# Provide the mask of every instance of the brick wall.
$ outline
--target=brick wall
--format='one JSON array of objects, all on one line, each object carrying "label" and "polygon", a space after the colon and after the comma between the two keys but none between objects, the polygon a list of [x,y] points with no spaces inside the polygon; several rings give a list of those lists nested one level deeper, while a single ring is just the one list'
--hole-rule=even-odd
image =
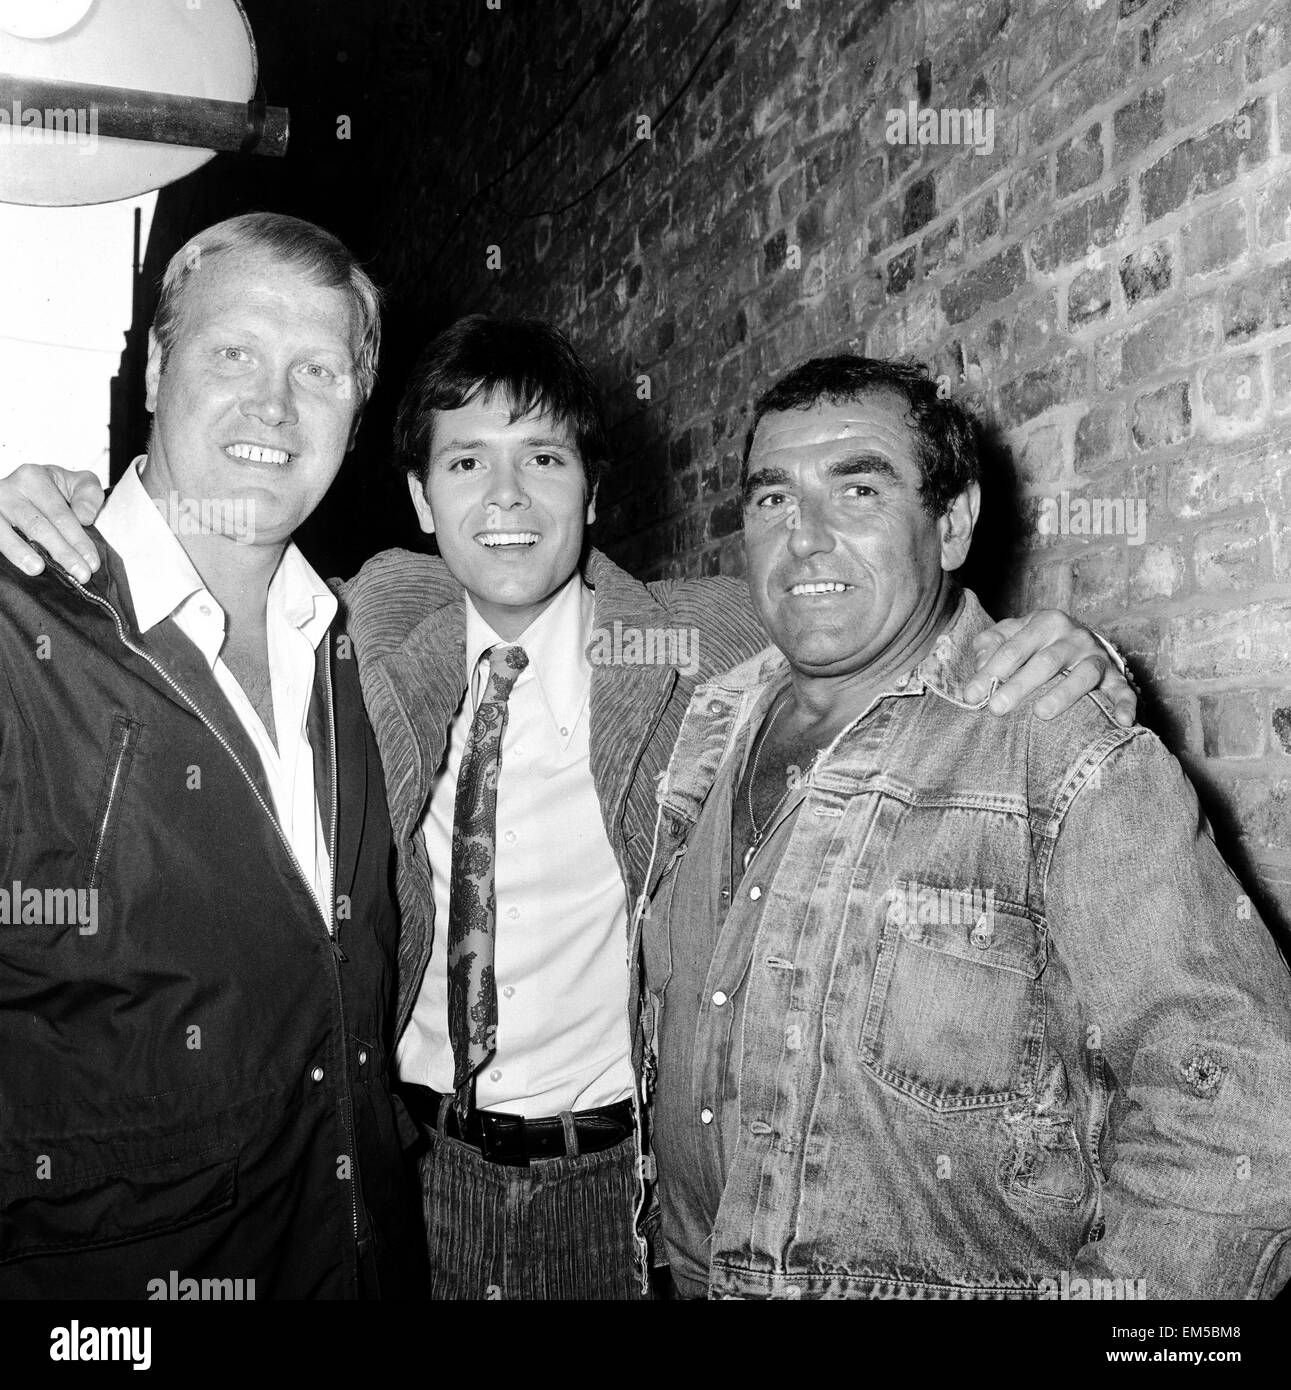
[{"label": "brick wall", "polygon": [[[615,0],[595,6],[459,0],[426,19],[419,6],[396,5],[386,42],[403,55],[416,28],[422,60],[389,80],[385,270],[402,311],[423,326],[472,307],[538,313],[562,323],[594,365],[611,398],[618,455],[605,483],[599,542],[642,576],[741,571],[738,454],[750,398],[787,366],[811,352],[843,348],[923,358],[993,427],[996,506],[1022,519],[1002,608],[1066,605],[1125,645],[1150,690],[1149,713],[1202,785],[1228,851],[1258,874],[1272,900],[1291,906],[1291,40],[1291,5],[1222,0],[745,0],[723,32],[728,3]],[[889,115],[914,103],[916,143],[902,143]],[[937,135],[960,143],[917,143],[920,112],[933,111]],[[990,549],[974,571],[986,577],[1008,549]],[[974,129],[939,115],[979,109]],[[714,34],[719,35],[688,88],[677,94]]]}]

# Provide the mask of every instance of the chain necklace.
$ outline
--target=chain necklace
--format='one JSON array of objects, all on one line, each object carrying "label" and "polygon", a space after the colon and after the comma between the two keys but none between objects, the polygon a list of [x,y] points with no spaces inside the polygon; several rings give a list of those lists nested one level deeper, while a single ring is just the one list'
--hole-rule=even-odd
[{"label": "chain necklace", "polygon": [[764,839],[767,830],[774,822],[782,806],[794,788],[792,784],[788,785],[760,830],[757,825],[754,809],[753,796],[761,752],[779,714],[784,706],[785,701],[779,700],[771,716],[760,731],[754,750],[751,773],[746,788],[750,825],[753,833],[751,841],[743,856],[742,865],[746,871]]}]

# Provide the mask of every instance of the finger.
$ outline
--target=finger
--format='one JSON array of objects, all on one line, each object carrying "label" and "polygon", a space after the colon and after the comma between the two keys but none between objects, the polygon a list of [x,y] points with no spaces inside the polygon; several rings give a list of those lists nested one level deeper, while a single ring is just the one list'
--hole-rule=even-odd
[{"label": "finger", "polygon": [[[1008,712],[1066,668],[1067,662],[1063,643],[1056,643],[1044,647],[1030,656],[996,691],[989,701],[991,713],[1000,714]],[[1000,657],[998,652],[991,665]]]},{"label": "finger", "polygon": [[99,507],[104,495],[94,474],[86,472],[72,472],[53,466],[24,465],[13,473],[5,490],[2,511],[5,518],[25,532],[30,539],[45,546],[52,558],[84,582],[100,564],[97,549],[68,503],[73,496],[83,497],[87,505],[97,492]]},{"label": "finger", "polygon": [[977,635],[973,640],[977,673],[965,688],[965,698],[971,703],[977,703],[985,699],[991,690],[991,675],[983,669],[1003,644],[1025,625],[1025,620],[1005,619]]},{"label": "finger", "polygon": [[88,525],[95,520],[105,504],[106,495],[97,477],[90,472],[82,472],[77,474],[69,500],[73,513],[81,523]]},{"label": "finger", "polygon": [[[3,509],[5,518],[12,528],[20,530],[29,541],[43,546],[51,559],[69,571],[81,583],[88,581],[91,571],[88,561],[82,556],[75,543],[65,538],[60,530],[37,506],[23,498],[6,502]],[[67,506],[59,496],[58,505],[65,511]],[[72,518],[72,525],[80,532],[79,524]]]},{"label": "finger", "polygon": [[40,574],[45,566],[43,560],[27,542],[4,520],[0,518],[0,555],[28,574],[34,576]]},{"label": "finger", "polygon": [[1038,718],[1050,720],[1068,709],[1087,693],[1098,687],[1103,673],[1095,657],[1081,660],[1050,690],[1035,704],[1034,712]]}]

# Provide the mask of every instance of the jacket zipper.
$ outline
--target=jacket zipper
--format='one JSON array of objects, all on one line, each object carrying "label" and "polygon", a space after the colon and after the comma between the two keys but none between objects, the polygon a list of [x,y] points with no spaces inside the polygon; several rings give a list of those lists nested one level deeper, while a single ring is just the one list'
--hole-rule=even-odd
[{"label": "jacket zipper", "polygon": [[[123,645],[152,668],[193,712],[225,751],[244,778],[258,803],[269,819],[294,868],[322,912],[329,939],[332,967],[340,1014],[342,1083],[339,1096],[344,1127],[350,1146],[351,1168],[350,1190],[353,1239],[358,1241],[357,1164],[349,1102],[347,1047],[342,990],[339,969],[339,945],[330,915],[324,910],[309,879],[304,873],[292,847],[245,766],[231,746],[202,710],[155,658],[131,641],[120,616],[111,603],[87,589],[70,575],[67,580],[86,598],[110,614]],[[329,659],[325,664],[325,683],[328,707],[329,748],[332,772],[330,846],[332,858],[331,873],[334,886],[338,802],[334,716]]]},{"label": "jacket zipper", "polygon": [[89,888],[97,887],[98,874],[107,832],[120,783],[121,775],[125,760],[132,746],[135,732],[135,725],[127,724],[124,729],[112,773],[104,814],[97,830],[94,853],[89,876]]},{"label": "jacket zipper", "polygon": [[[329,930],[332,937],[332,966],[341,1024],[342,1063],[341,1111],[351,1163],[350,1188],[353,1239],[357,1248],[359,1237],[358,1200],[358,1158],[354,1132],[348,1072],[348,1031],[345,1019],[344,998],[339,964],[347,959],[340,944],[340,923],[337,919]],[[327,702],[330,784],[329,874],[332,906],[334,911],[336,898],[336,867],[339,794],[335,729],[335,718],[330,653],[324,659],[324,682]]]}]

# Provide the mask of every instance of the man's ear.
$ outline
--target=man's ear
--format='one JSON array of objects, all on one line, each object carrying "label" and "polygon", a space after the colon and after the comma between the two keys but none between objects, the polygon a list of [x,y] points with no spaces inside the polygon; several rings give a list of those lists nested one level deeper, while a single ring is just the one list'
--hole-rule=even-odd
[{"label": "man's ear", "polygon": [[972,482],[954,500],[938,522],[938,528],[941,545],[941,562],[943,570],[952,572],[960,568],[967,559],[973,534],[980,511],[981,493],[978,482]]},{"label": "man's ear", "polygon": [[346,455],[354,449],[362,420],[364,411],[364,406],[360,406],[355,412],[349,434],[346,450]]},{"label": "man's ear", "polygon": [[592,489],[587,504],[585,523],[588,527],[594,523],[596,516],[596,501],[599,482]]},{"label": "man's ear", "polygon": [[432,510],[426,497],[423,483],[414,473],[410,472],[405,476],[420,527],[425,534],[434,534],[435,528]]},{"label": "man's ear", "polygon": [[149,348],[145,374],[146,398],[146,408],[149,413],[155,413],[158,387],[162,366],[162,350],[155,330],[150,327],[148,339]]}]

